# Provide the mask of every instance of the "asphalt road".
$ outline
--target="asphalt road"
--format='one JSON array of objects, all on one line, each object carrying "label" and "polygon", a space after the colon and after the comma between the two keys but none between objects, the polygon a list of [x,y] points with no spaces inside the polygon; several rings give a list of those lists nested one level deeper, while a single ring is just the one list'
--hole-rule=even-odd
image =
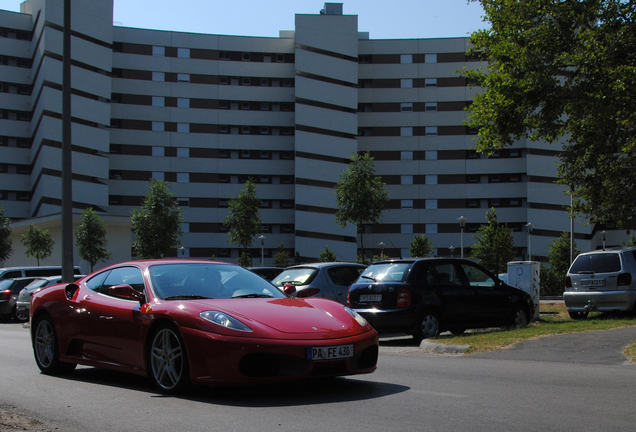
[{"label": "asphalt road", "polygon": [[634,431],[636,423],[636,365],[626,364],[620,353],[624,345],[636,338],[636,328],[554,337],[522,343],[520,347],[494,353],[469,356],[449,356],[422,352],[405,337],[382,341],[378,372],[364,376],[284,385],[234,389],[199,388],[183,397],[169,397],[158,394],[144,378],[100,369],[80,367],[69,378],[51,377],[40,374],[33,360],[28,331],[19,324],[1,324],[0,329],[0,404],[13,406],[22,412],[42,420],[52,429],[71,432],[92,430],[123,431],[313,431],[467,431],[473,432],[548,431]]}]

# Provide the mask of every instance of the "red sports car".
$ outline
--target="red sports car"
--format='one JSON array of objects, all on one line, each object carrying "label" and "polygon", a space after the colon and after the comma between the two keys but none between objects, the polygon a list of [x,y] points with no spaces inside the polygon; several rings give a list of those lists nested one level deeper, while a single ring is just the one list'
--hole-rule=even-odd
[{"label": "red sports car", "polygon": [[178,392],[189,383],[206,385],[263,383],[320,376],[337,376],[370,373],[376,369],[378,353],[378,334],[360,315],[339,303],[319,298],[293,299],[259,276],[239,266],[211,261],[172,259],[127,262],[105,268],[77,282],[52,286],[34,294],[31,307],[31,331],[35,360],[42,373],[55,374],[70,372],[79,364],[121,370],[150,377],[159,390],[166,393]]}]

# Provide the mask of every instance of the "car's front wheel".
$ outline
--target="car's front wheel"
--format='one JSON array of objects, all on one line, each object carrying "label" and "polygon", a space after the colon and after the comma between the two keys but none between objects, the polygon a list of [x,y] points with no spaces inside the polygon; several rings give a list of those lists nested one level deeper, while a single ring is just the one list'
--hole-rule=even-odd
[{"label": "car's front wheel", "polygon": [[13,315],[17,322],[26,322],[29,320],[29,316],[28,311],[18,310],[16,306]]},{"label": "car's front wheel", "polygon": [[527,314],[525,310],[525,309],[520,306],[517,306],[514,310],[513,319],[513,323],[512,323],[514,328],[524,328],[527,326],[528,322]]},{"label": "car's front wheel", "polygon": [[177,393],[185,388],[189,383],[189,370],[187,356],[184,343],[177,329],[171,325],[163,325],[156,330],[151,336],[149,350],[150,376],[154,384],[161,392],[171,394]]},{"label": "car's front wheel", "polygon": [[436,337],[440,334],[440,322],[438,316],[434,312],[430,311],[426,311],[421,314],[414,332],[414,338],[418,341],[425,339]]},{"label": "car's front wheel", "polygon": [[57,336],[53,322],[50,316],[46,315],[42,315],[33,323],[34,327],[33,338],[32,342],[36,363],[39,369],[45,374],[52,375],[68,373],[75,369],[77,364],[61,362],[59,359],[59,352]]}]

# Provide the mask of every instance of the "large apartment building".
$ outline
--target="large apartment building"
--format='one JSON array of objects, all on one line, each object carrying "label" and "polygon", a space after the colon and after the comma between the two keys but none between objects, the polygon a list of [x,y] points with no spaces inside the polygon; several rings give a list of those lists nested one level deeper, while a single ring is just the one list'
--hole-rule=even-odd
[{"label": "large apartment building", "polygon": [[[522,141],[491,156],[475,153],[476,134],[464,125],[467,107],[478,90],[457,73],[464,68],[478,68],[486,65],[466,55],[468,38],[376,40],[358,29],[357,15],[345,15],[339,3],[316,4],[317,14],[295,15],[295,30],[281,31],[278,38],[185,33],[112,26],[113,0],[72,1],[72,122],[73,206],[77,223],[84,208],[94,207],[106,223],[114,262],[131,257],[130,216],[145,196],[151,178],[167,181],[184,213],[183,246],[178,255],[236,261],[240,249],[229,243],[224,223],[229,199],[237,196],[248,178],[256,181],[265,238],[255,239],[253,253],[255,266],[263,254],[268,265],[281,243],[290,255],[313,261],[328,246],[342,260],[354,260],[359,252],[354,226],[337,226],[335,186],[354,152],[370,152],[391,200],[379,223],[364,228],[365,254],[406,257],[414,236],[427,235],[440,255],[461,255],[460,244],[468,251],[477,228],[485,222],[485,212],[495,207],[499,220],[513,228],[519,259],[527,259],[531,241],[533,257],[546,256],[549,244],[572,227],[562,186],[556,185],[557,148],[546,144]],[[15,254],[4,264],[24,262],[25,257],[18,238],[31,223],[47,228],[59,239],[61,227],[62,58],[63,0],[28,0],[21,5],[21,13],[0,11],[0,205],[13,220]],[[597,248],[603,229],[608,243],[619,244],[626,232],[613,230],[574,222],[576,243],[585,250]],[[60,261],[59,241],[50,262]],[[458,219],[467,218],[463,229]],[[530,237],[527,224],[534,226]]]}]

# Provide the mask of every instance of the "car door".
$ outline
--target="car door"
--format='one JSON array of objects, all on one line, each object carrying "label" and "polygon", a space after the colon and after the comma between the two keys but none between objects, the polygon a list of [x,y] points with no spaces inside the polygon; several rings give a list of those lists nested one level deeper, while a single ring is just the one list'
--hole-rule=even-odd
[{"label": "car door", "polygon": [[496,278],[475,265],[471,263],[462,263],[460,266],[470,288],[471,320],[481,325],[490,324],[497,324],[507,321],[509,305],[508,296],[501,283],[498,283]]},{"label": "car door", "polygon": [[443,320],[445,321],[444,325],[457,326],[467,325],[470,318],[470,313],[471,309],[469,288],[461,274],[461,270],[451,261],[430,262],[426,271],[426,282],[430,287],[434,287],[439,298],[444,315]]},{"label": "car door", "polygon": [[93,285],[93,289],[89,291],[78,301],[83,311],[83,332],[85,340],[84,349],[85,355],[96,360],[111,363],[136,367],[142,367],[142,323],[140,313],[140,305],[138,301],[119,298],[110,295],[109,288],[116,285],[127,284],[141,291],[145,288],[142,274],[139,268],[128,266],[111,269],[101,283]]}]

